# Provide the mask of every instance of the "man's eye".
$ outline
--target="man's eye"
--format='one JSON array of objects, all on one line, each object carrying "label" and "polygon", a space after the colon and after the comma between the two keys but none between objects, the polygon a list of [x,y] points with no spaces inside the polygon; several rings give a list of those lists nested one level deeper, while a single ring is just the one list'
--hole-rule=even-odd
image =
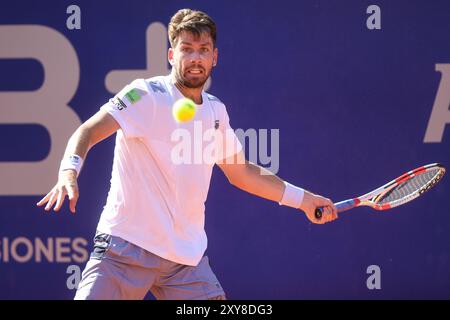
[{"label": "man's eye", "polygon": [[202,48],[202,52],[209,52],[209,48]]}]

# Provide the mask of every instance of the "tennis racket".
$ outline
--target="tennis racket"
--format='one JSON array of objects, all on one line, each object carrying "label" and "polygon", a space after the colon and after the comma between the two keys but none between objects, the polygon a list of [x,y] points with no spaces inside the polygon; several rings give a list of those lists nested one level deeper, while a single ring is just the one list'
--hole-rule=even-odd
[{"label": "tennis racket", "polygon": [[[383,186],[356,198],[350,199],[335,203],[338,213],[346,211],[359,206],[369,206],[377,210],[387,210],[399,206],[415,199],[436,185],[441,180],[444,175],[446,170],[444,166],[438,163],[432,163],[408,172],[393,180]],[[315,217],[320,220],[323,213],[321,208],[317,208],[315,212]]]}]

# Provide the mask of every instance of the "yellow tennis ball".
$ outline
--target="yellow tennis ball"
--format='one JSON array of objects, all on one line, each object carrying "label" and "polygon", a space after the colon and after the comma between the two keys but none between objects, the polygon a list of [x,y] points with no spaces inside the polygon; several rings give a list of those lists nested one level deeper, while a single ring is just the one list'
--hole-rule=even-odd
[{"label": "yellow tennis ball", "polygon": [[185,122],[189,121],[193,119],[196,113],[196,106],[194,102],[190,99],[186,98],[184,98],[177,100],[174,104],[172,109],[172,113],[174,118],[177,122]]}]

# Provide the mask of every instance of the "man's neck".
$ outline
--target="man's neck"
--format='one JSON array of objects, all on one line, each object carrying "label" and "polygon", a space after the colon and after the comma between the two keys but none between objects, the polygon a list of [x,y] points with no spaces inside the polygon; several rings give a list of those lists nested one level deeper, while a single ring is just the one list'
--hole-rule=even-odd
[{"label": "man's neck", "polygon": [[177,82],[175,78],[172,75],[172,82],[184,96],[190,99],[195,103],[199,105],[203,103],[202,98],[202,94],[203,86],[199,88],[189,88],[184,86]]}]

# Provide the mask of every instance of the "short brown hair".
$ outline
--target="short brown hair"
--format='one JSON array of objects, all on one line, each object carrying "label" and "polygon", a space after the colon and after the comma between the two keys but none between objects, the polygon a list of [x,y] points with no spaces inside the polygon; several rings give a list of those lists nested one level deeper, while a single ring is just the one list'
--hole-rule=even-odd
[{"label": "short brown hair", "polygon": [[182,31],[187,31],[193,33],[197,38],[204,32],[208,33],[212,37],[214,48],[216,44],[216,25],[214,21],[205,12],[188,9],[181,9],[172,17],[168,26],[168,34],[170,43],[173,49],[177,43],[177,39],[179,35]]}]

